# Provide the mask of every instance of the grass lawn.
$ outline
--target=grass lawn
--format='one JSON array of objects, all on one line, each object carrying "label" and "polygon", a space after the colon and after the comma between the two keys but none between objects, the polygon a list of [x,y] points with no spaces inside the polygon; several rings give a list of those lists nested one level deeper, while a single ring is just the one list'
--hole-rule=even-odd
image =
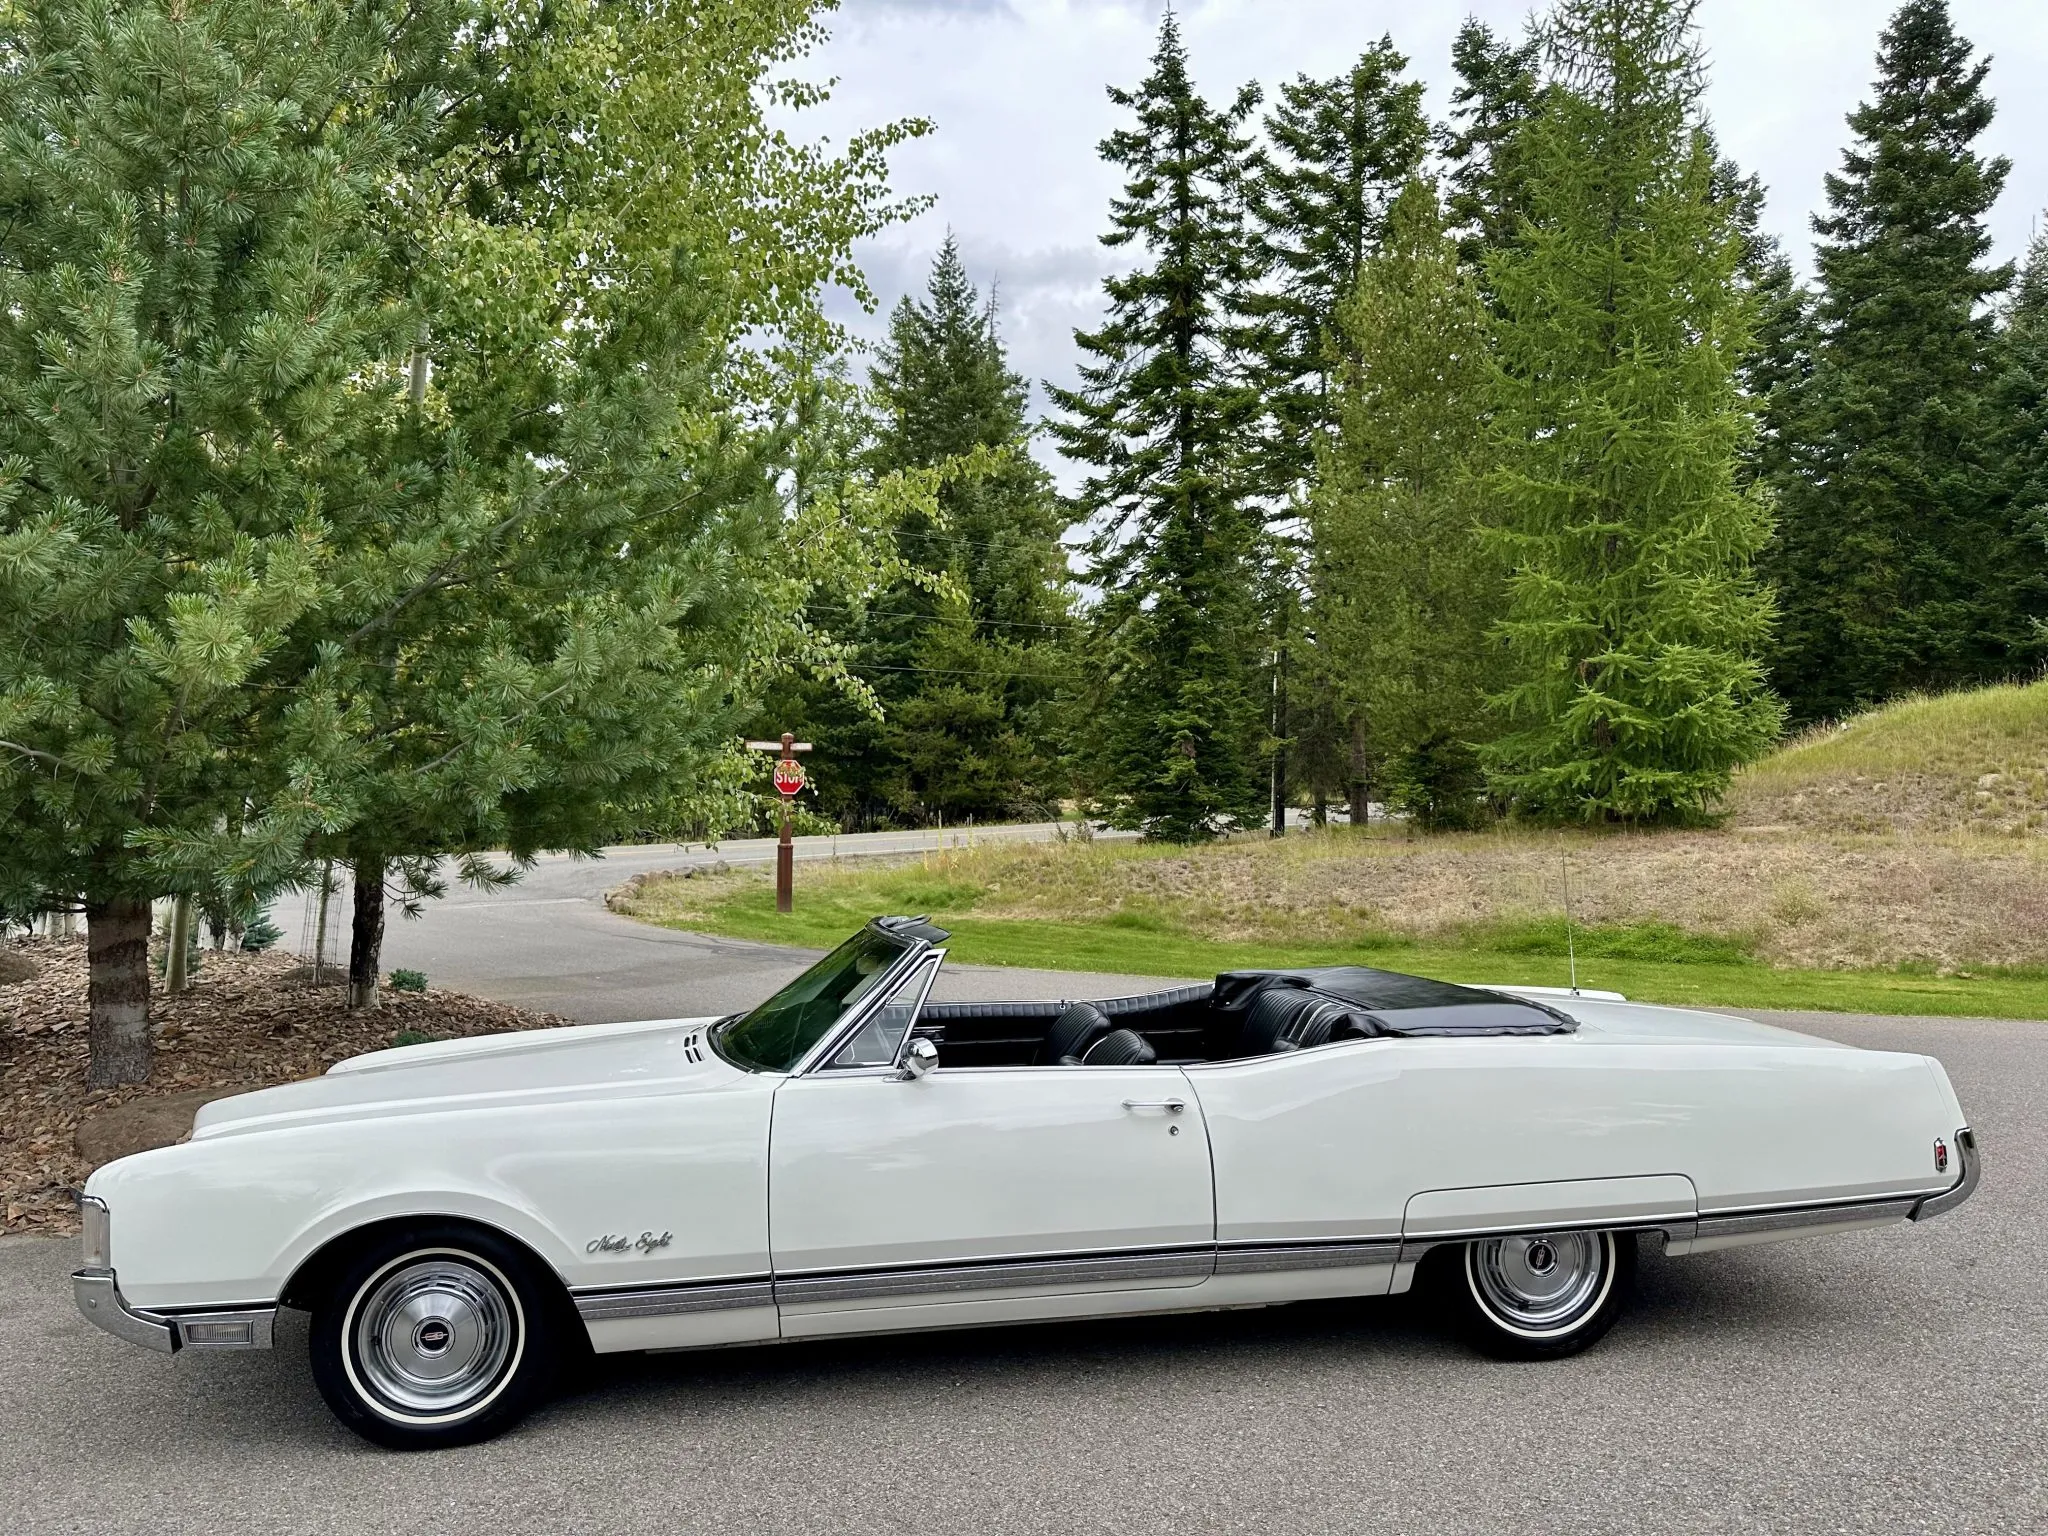
[{"label": "grass lawn", "polygon": [[[776,914],[771,881],[758,875],[651,881],[616,899],[618,910],[665,926],[793,945],[829,948],[878,913],[924,913],[952,932],[951,955],[959,962],[1170,977],[1202,977],[1245,966],[1364,964],[1473,983],[1564,985],[1567,979],[1564,925],[1558,916],[1487,920],[1436,934],[1346,932],[1289,938],[1275,932],[1229,936],[1205,931],[1202,911],[1176,915],[1172,904],[1122,901],[1113,909],[1083,918],[1001,912],[1004,888],[1033,866],[1075,861],[1113,872],[1120,866],[1142,867],[1151,853],[1127,844],[1087,849],[985,849],[909,864],[871,860],[798,868],[796,913]],[[1926,964],[1851,969],[1777,966],[1756,957],[1743,939],[1688,932],[1664,922],[1602,923],[1576,931],[1579,983],[1650,1002],[1760,1008],[1930,1015],[2048,1018],[2048,969],[1988,968],[1941,974]]]}]

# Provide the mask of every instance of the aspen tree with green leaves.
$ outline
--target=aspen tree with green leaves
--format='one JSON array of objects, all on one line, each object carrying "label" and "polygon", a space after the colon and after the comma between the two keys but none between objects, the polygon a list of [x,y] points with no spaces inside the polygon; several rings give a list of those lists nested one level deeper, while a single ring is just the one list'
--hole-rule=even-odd
[{"label": "aspen tree with green leaves", "polygon": [[1736,477],[1752,425],[1736,376],[1752,344],[1753,306],[1737,280],[1745,253],[1735,206],[1717,183],[1717,156],[1699,115],[1704,72],[1692,0],[1559,0],[1539,29],[1552,83],[1542,112],[1519,140],[1529,208],[1520,240],[1493,253],[1487,270],[1498,309],[1494,428],[1499,464],[1487,477],[1495,546],[1510,574],[1504,636],[1510,677],[1495,699],[1505,728],[1486,754],[1495,790],[1530,813],[1590,821],[1684,820],[1710,814],[1737,768],[1776,738],[1782,708],[1765,685],[1760,659],[1772,611],[1750,568],[1769,531],[1768,502]]}]

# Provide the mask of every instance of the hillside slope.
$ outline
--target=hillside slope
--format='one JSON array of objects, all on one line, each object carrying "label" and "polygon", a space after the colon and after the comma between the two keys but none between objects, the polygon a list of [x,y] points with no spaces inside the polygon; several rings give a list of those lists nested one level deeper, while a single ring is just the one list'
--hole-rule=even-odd
[{"label": "hillside slope", "polygon": [[1912,698],[1804,734],[1737,777],[1732,803],[1737,827],[1792,827],[1839,833],[1928,833],[1975,832],[2006,836],[2048,832],[2048,680]]}]

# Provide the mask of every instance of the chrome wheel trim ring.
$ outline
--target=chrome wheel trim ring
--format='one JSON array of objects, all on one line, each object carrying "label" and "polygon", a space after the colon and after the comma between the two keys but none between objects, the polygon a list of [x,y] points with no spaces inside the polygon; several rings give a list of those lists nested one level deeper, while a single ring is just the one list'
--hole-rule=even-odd
[{"label": "chrome wheel trim ring", "polygon": [[381,1417],[401,1425],[432,1426],[474,1417],[498,1397],[511,1382],[525,1353],[526,1319],[516,1290],[501,1270],[476,1254],[454,1249],[420,1249],[391,1260],[357,1288],[341,1323],[342,1365],[358,1400]]},{"label": "chrome wheel trim ring", "polygon": [[1466,1276],[1473,1298],[1495,1325],[1516,1336],[1536,1340],[1565,1336],[1599,1310],[1612,1290],[1616,1268],[1615,1242],[1611,1232],[1574,1232],[1520,1235],[1469,1242],[1465,1251]]}]

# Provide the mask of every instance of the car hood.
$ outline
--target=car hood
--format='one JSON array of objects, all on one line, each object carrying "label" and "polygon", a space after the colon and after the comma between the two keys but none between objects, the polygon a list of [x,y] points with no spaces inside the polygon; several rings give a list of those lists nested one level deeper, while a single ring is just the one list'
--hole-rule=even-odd
[{"label": "car hood", "polygon": [[289,1125],[409,1113],[428,1113],[486,1103],[539,1103],[604,1094],[619,1096],[679,1092],[725,1084],[745,1074],[716,1055],[705,1038],[712,1017],[582,1026],[488,1035],[373,1052],[339,1062],[322,1077],[214,1101],[201,1109],[195,1120],[193,1140]]}]

